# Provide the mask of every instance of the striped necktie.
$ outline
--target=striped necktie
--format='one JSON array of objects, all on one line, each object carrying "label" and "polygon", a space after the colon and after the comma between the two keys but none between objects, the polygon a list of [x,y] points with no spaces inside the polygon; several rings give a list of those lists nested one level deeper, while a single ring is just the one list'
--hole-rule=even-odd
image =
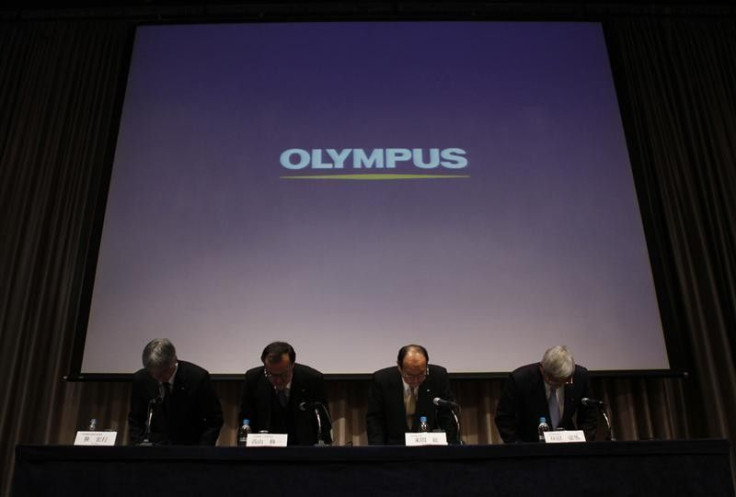
[{"label": "striped necktie", "polygon": [[560,420],[560,412],[558,399],[557,394],[557,387],[550,387],[550,394],[548,403],[550,414],[550,425],[552,429],[557,428]]}]

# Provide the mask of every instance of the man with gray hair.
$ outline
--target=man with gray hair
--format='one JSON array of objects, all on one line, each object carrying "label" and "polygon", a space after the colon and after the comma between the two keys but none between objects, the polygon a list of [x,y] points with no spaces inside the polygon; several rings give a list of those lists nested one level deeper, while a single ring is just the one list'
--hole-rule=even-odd
[{"label": "man with gray hair", "polygon": [[[153,339],[145,346],[142,356],[143,368],[134,374],[131,397],[131,408],[128,419],[131,443],[138,444],[146,439],[154,444],[197,445],[215,445],[223,422],[223,415],[220,402],[215,392],[208,372],[197,365],[177,359],[175,347],[169,339]],[[149,406],[152,410],[150,433],[146,434],[146,423]]]},{"label": "man with gray hair", "polygon": [[559,428],[570,430],[580,429],[584,431],[587,440],[594,440],[597,424],[597,413],[595,408],[582,405],[581,399],[590,396],[589,375],[587,369],[575,363],[573,356],[567,347],[559,345],[549,349],[544,353],[541,362],[523,366],[512,372],[506,381],[496,409],[495,423],[505,443],[528,442],[535,442],[539,440],[537,430],[540,418],[545,417],[552,430]]}]

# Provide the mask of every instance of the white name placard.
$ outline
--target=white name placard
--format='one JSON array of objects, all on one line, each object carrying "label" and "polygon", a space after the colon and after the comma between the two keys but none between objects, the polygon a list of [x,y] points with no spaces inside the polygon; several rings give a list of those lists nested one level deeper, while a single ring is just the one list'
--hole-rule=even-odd
[{"label": "white name placard", "polygon": [[114,446],[117,434],[115,431],[77,431],[74,444],[76,446]]},{"label": "white name placard", "polygon": [[249,434],[247,438],[246,445],[248,447],[286,447],[288,434],[269,434],[259,433],[257,434]]},{"label": "white name placard", "polygon": [[544,432],[545,443],[561,443],[584,442],[586,441],[585,436],[582,430],[571,430],[569,431],[550,431]]},{"label": "white name placard", "polygon": [[446,432],[421,432],[419,433],[405,433],[405,442],[406,446],[444,445],[447,445]]}]

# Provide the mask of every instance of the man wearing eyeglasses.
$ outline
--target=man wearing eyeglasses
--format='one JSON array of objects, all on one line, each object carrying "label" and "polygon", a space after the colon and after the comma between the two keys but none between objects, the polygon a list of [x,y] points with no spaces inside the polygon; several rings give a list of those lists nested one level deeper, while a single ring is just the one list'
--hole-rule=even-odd
[{"label": "man wearing eyeglasses", "polygon": [[505,443],[527,442],[539,442],[537,427],[540,417],[545,417],[551,429],[583,430],[587,440],[594,440],[597,426],[597,413],[595,408],[582,405],[581,398],[590,397],[589,375],[587,369],[575,363],[571,352],[564,346],[555,346],[545,352],[540,362],[523,366],[512,372],[505,382],[496,410],[495,422],[501,436]]},{"label": "man wearing eyeglasses", "polygon": [[327,400],[322,373],[308,366],[295,363],[296,354],[292,346],[285,342],[273,342],[265,347],[261,356],[262,365],[246,372],[241,394],[240,411],[240,420],[247,418],[254,432],[266,431],[270,433],[287,433],[287,445],[315,445],[318,441],[318,426],[314,409],[319,409],[321,422],[321,440],[326,444],[332,443],[331,427],[327,410]]},{"label": "man wearing eyeglasses", "polygon": [[447,370],[440,366],[428,364],[428,351],[422,346],[410,343],[399,350],[396,366],[378,370],[373,375],[369,391],[368,408],[366,418],[368,442],[373,445],[405,445],[405,432],[418,432],[420,417],[426,417],[430,430],[439,429],[446,431],[448,443],[457,443],[457,430],[448,407],[436,407],[432,400],[437,397],[450,401],[454,400],[450,387]]}]

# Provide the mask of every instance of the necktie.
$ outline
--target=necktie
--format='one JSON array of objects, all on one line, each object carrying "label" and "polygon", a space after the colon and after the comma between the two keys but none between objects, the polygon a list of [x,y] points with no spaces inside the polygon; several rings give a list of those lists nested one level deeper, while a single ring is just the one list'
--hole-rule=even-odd
[{"label": "necktie", "polygon": [[560,413],[558,400],[557,395],[557,387],[550,387],[550,394],[548,403],[550,414],[550,425],[552,429],[557,428],[560,420]]},{"label": "necktie", "polygon": [[288,398],[285,389],[277,390],[277,394],[279,402],[281,406],[282,407],[286,407],[288,403]]},{"label": "necktie", "polygon": [[413,418],[416,411],[416,398],[414,394],[413,389],[409,389],[408,393],[406,393],[404,399],[406,412],[407,424],[408,428],[411,429],[413,422]]}]

